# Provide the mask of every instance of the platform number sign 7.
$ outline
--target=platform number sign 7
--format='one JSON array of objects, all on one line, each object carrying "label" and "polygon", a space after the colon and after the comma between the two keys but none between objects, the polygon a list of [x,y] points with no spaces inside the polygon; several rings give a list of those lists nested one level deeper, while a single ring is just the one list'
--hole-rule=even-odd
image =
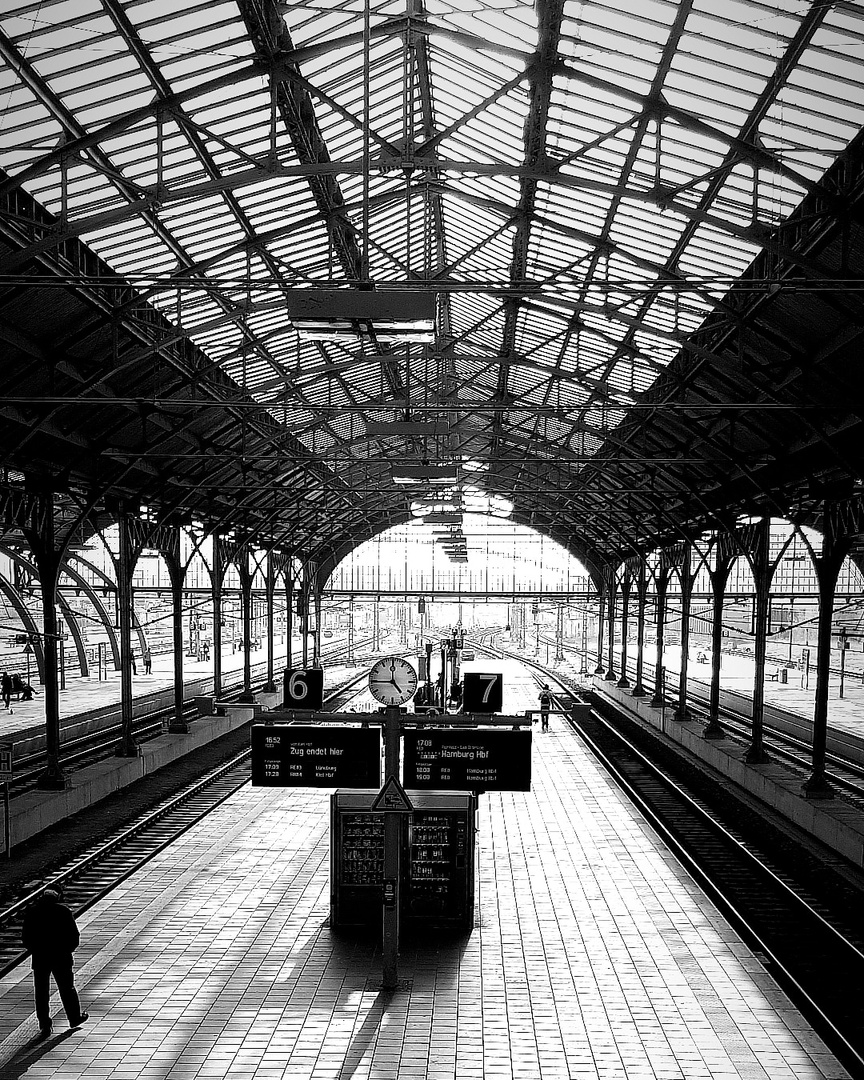
[{"label": "platform number sign 7", "polygon": [[462,707],[464,712],[492,713],[501,711],[503,700],[503,673],[488,673],[466,672],[464,676],[463,697]]},{"label": "platform number sign 7", "polygon": [[310,669],[289,669],[284,672],[284,682],[283,707],[287,709],[321,710],[323,705],[323,670],[319,668]]}]

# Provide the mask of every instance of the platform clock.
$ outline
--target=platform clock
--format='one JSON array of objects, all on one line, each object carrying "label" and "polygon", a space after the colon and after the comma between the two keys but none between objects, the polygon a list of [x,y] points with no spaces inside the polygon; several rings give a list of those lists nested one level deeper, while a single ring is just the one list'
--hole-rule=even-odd
[{"label": "platform clock", "polygon": [[369,672],[369,691],[375,699],[385,705],[401,705],[412,698],[417,688],[417,674],[412,665],[400,656],[382,658],[375,663]]}]

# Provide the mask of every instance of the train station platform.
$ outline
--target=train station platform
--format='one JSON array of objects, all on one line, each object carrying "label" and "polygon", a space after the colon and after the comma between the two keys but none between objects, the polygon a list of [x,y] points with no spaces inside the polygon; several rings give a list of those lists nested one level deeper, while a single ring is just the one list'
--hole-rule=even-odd
[{"label": "train station platform", "polygon": [[[111,667],[106,678],[69,676],[65,679],[66,687],[59,692],[61,727],[81,718],[94,715],[112,707],[120,708],[120,673]],[[35,695],[31,701],[17,701],[13,698],[10,709],[5,709],[0,702],[0,742],[16,742],[21,732],[39,728],[45,720],[44,697],[38,684],[34,683]],[[149,698],[166,697],[166,703],[173,700],[174,672],[171,654],[158,654],[153,657],[151,674],[144,674],[139,660],[137,673],[133,677],[133,699],[139,704]],[[184,657],[183,669],[186,698],[212,691],[213,669],[212,659],[206,662]],[[243,653],[226,651],[223,657],[223,681],[231,681],[241,675],[243,666]],[[277,674],[285,665],[286,645],[277,640],[274,644],[274,667]],[[265,648],[251,652],[253,670],[262,680],[266,654]]]},{"label": "train station platform", "polygon": [[[397,990],[382,991],[380,948],[372,941],[335,935],[329,927],[329,791],[245,787],[82,915],[76,979],[89,1023],[70,1033],[54,998],[55,1034],[37,1043],[30,974],[23,964],[0,981],[0,1079],[243,1080],[672,1080],[838,1080],[848,1075],[751,952],[558,716],[547,734],[535,733],[532,792],[483,795],[478,818],[476,926],[470,935],[403,940]],[[504,701],[507,711],[534,707],[537,686],[525,670],[519,700]]]},{"label": "train station platform", "polygon": [[[785,683],[780,677],[783,667],[773,663],[768,665],[763,694],[765,704],[812,722],[814,707],[816,678],[815,669],[806,672],[794,667],[788,667]],[[859,671],[849,671],[841,690],[839,678],[834,676],[829,687],[828,702],[828,725],[864,746],[864,679]],[[723,653],[720,677],[721,690],[739,696],[743,702],[752,702],[754,675],[754,661],[748,656]],[[578,654],[568,652],[563,660],[549,665],[586,685],[592,681],[595,665],[593,656],[587,674]],[[677,693],[681,659],[680,646],[670,645],[665,651],[667,696],[671,702]],[[687,670],[689,682],[698,682],[707,688],[710,683],[710,669],[706,663],[698,663],[692,649]],[[653,681],[653,650],[646,652],[645,675]],[[633,657],[627,673],[633,681]]]},{"label": "train station platform", "polygon": [[[69,740],[100,733],[120,721],[119,674],[113,672],[107,681],[81,679],[61,693],[61,762],[65,766],[69,783],[65,789],[44,791],[31,787],[15,796],[10,807],[9,840],[13,847],[98,801],[241,727],[251,719],[250,706],[237,704],[202,711],[185,732],[165,731],[141,742],[138,757],[108,757],[77,767],[66,760],[63,749]],[[45,751],[44,702],[37,700],[12,704],[11,711],[0,710],[0,744],[11,746],[16,767],[27,755]],[[133,676],[133,714],[138,720],[174,705],[173,671],[169,657],[154,658],[152,673]],[[188,702],[200,695],[202,707],[212,705],[212,665],[196,664],[184,669],[184,699]],[[256,692],[256,709],[275,707],[281,697],[279,682],[286,663],[286,646],[277,642],[274,648],[274,676],[278,691],[269,694]],[[226,654],[223,666],[223,687],[242,679],[243,655],[239,652]],[[355,670],[353,665],[333,662],[325,670],[325,690],[345,682]],[[266,676],[266,651],[252,652],[252,686],[261,686]],[[0,803],[0,836],[5,835],[5,806]]]}]

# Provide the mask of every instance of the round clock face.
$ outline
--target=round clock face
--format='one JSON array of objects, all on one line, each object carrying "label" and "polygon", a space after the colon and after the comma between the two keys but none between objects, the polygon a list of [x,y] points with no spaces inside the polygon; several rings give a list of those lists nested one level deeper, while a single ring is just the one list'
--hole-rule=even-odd
[{"label": "round clock face", "polygon": [[417,675],[412,665],[400,657],[385,657],[374,664],[369,673],[369,688],[372,695],[381,703],[387,705],[401,705],[413,696],[417,688]]}]

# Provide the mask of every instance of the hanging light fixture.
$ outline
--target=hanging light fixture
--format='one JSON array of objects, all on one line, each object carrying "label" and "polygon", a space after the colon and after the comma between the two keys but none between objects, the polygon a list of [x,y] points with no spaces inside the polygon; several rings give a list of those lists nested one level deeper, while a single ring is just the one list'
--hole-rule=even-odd
[{"label": "hanging light fixture", "polygon": [[341,340],[360,337],[365,333],[383,342],[407,342],[434,343],[436,294],[403,290],[303,289],[288,291],[285,301],[288,315],[301,338],[310,341]]},{"label": "hanging light fixture", "polygon": [[452,485],[458,482],[459,476],[459,470],[457,464],[439,465],[410,465],[394,464],[392,475],[394,483],[405,485],[419,484]]}]

